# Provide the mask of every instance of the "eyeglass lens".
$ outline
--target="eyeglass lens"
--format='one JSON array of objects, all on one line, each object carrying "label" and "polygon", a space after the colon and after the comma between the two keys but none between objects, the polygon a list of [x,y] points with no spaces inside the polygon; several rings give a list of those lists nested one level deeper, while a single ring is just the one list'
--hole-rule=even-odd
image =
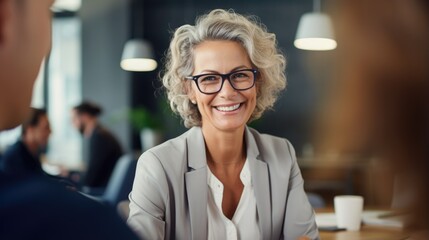
[{"label": "eyeglass lens", "polygon": [[245,90],[253,86],[255,77],[252,70],[243,70],[237,71],[232,73],[228,75],[212,74],[203,75],[198,78],[197,81],[200,91],[207,93],[212,93],[220,91],[222,87],[223,81],[223,77],[228,78],[230,82],[234,89],[239,90]]}]

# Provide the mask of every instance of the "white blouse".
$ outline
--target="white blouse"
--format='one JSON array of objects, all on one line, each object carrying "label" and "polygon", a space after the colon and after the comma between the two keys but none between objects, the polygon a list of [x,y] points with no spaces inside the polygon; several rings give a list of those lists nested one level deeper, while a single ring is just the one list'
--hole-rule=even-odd
[{"label": "white blouse", "polygon": [[255,195],[254,194],[254,189],[251,180],[251,173],[249,168],[247,159],[240,174],[240,178],[244,186],[244,188],[239,203],[232,219],[228,219],[223,213],[222,209],[223,191],[223,184],[213,174],[208,167],[207,181],[209,187],[208,196],[208,203],[207,207],[208,215],[208,240],[223,239],[229,240],[248,239],[261,239]]}]

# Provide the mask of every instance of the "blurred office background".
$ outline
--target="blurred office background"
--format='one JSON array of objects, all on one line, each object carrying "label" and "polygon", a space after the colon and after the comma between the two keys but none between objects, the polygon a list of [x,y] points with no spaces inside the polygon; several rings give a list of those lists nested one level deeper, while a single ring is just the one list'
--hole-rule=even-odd
[{"label": "blurred office background", "polygon": [[[300,17],[304,14],[313,10],[313,0],[218,0],[87,0],[79,1],[68,10],[55,11],[53,25],[53,41],[51,54],[43,67],[35,89],[34,106],[47,107],[53,131],[47,155],[50,163],[59,164],[71,169],[80,168],[82,159],[82,137],[71,127],[70,109],[84,99],[99,103],[105,109],[100,121],[113,131],[120,140],[126,152],[137,153],[141,152],[140,134],[134,130],[128,116],[129,110],[143,106],[151,112],[161,117],[163,141],[177,136],[187,130],[180,124],[180,119],[172,115],[161,91],[158,77],[163,66],[163,57],[168,47],[172,31],[183,24],[193,24],[196,17],[215,8],[233,9],[238,13],[258,16],[271,32],[276,34],[279,46],[285,54],[287,59],[286,73],[288,82],[287,89],[281,96],[272,111],[268,111],[262,118],[252,125],[260,131],[287,138],[294,145],[306,182],[306,189],[323,195],[328,203],[334,194],[359,194],[371,196],[365,200],[375,204],[386,202],[388,200],[373,198],[367,184],[372,180],[367,165],[359,163],[325,167],[319,159],[312,157],[315,150],[312,134],[323,88],[329,84],[335,64],[334,59],[336,51],[306,51],[298,49],[293,45]],[[153,72],[131,72],[121,69],[120,62],[125,43],[132,38],[143,38],[151,43],[158,66]],[[335,0],[325,0],[320,2],[322,11],[329,13]],[[3,148],[13,136],[13,132],[3,133],[0,139]]]}]

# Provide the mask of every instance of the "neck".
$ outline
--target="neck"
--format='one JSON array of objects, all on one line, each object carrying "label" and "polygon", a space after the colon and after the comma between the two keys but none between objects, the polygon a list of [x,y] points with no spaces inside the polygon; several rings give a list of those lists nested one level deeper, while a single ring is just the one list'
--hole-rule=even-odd
[{"label": "neck", "polygon": [[220,131],[216,129],[204,127],[202,129],[205,141],[206,146],[207,158],[207,162],[211,170],[217,172],[217,171],[228,172],[233,170],[237,168],[237,167],[241,169],[246,158],[246,153],[244,141],[244,127],[233,131]]}]

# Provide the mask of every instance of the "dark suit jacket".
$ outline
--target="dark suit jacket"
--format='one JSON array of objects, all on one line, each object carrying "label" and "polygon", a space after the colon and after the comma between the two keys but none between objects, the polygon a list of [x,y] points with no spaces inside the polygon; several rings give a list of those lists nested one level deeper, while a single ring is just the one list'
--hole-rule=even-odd
[{"label": "dark suit jacket", "polygon": [[30,173],[38,173],[43,174],[44,172],[41,165],[40,161],[37,157],[32,155],[24,144],[20,139],[14,144],[7,149],[1,159],[1,170],[7,174],[22,175]]},{"label": "dark suit jacket", "polygon": [[87,160],[88,167],[83,179],[83,185],[91,187],[105,187],[109,179],[114,168],[116,163],[123,153],[122,149],[117,139],[113,135],[113,134],[99,124],[94,130],[92,134],[89,138],[87,143],[88,145],[86,162]]},{"label": "dark suit jacket", "polygon": [[[129,196],[130,200],[130,212],[128,220],[128,224],[144,239],[206,239],[208,226],[207,213],[207,197],[208,193],[207,178],[207,167],[204,137],[200,128],[194,127],[182,135],[166,142],[145,152],[139,159],[132,191]],[[295,240],[302,235],[306,235],[313,239],[319,239],[318,229],[316,225],[314,211],[309,203],[303,188],[303,182],[292,145],[285,139],[265,134],[261,134],[254,129],[246,128],[245,135],[247,150],[247,159],[252,177],[259,221],[259,225],[261,236],[254,236],[259,239],[278,239]]]},{"label": "dark suit jacket", "polygon": [[0,239],[4,240],[59,239],[71,240],[82,239],[128,239],[132,240],[137,238],[113,209],[108,208],[95,201],[85,197],[77,192],[66,189],[63,185],[54,180],[42,175],[34,175],[28,174],[24,176],[6,175],[0,172]]}]

